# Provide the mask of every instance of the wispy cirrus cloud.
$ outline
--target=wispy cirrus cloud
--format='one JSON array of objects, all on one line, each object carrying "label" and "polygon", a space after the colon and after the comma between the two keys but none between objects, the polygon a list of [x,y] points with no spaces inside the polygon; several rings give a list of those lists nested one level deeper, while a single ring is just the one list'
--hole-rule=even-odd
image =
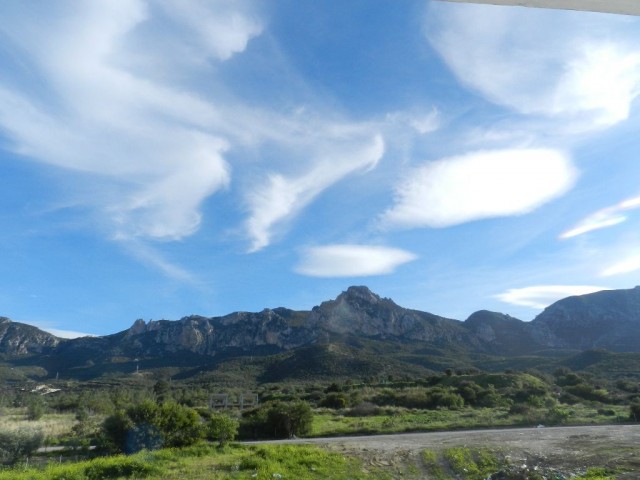
[{"label": "wispy cirrus cloud", "polygon": [[389,226],[410,228],[421,227],[441,228],[481,219],[525,214],[567,192],[575,182],[577,173],[570,159],[563,152],[547,149],[509,149],[505,150],[482,151],[426,163],[410,172],[396,187],[395,204],[382,215],[382,224]]},{"label": "wispy cirrus cloud", "polygon": [[[20,78],[9,78],[0,83],[0,124],[11,140],[15,151],[36,160],[89,175],[96,184],[111,184],[119,194],[103,204],[95,205],[96,199],[86,197],[85,201],[104,214],[116,237],[178,239],[192,234],[200,224],[199,207],[204,198],[227,186],[230,180],[230,168],[223,156],[229,145],[222,132],[213,128],[220,112],[210,102],[176,84],[163,81],[161,74],[149,75],[136,63],[129,40],[152,20],[153,10],[147,2],[131,0],[123,2],[98,1],[80,6],[62,2],[50,16],[41,14],[34,4],[23,8],[33,10],[29,16],[21,12],[9,12],[1,28],[13,47],[21,49],[29,71]],[[225,59],[239,51],[258,30],[248,22],[245,29],[206,40],[212,59]],[[181,5],[184,17],[206,8],[203,2],[186,2]],[[144,61],[152,61],[164,54],[147,44]],[[48,17],[46,22],[36,19]]]},{"label": "wispy cirrus cloud", "polygon": [[303,251],[301,260],[295,268],[296,272],[306,276],[319,277],[360,277],[391,274],[400,266],[417,259],[416,255],[405,250],[382,246],[347,244],[336,244],[309,248]]},{"label": "wispy cirrus cloud", "polygon": [[435,108],[431,108],[428,112],[417,112],[407,111],[393,112],[386,115],[385,122],[391,125],[406,127],[407,126],[420,135],[424,135],[438,130],[441,126],[441,115],[439,110]]},{"label": "wispy cirrus cloud", "polygon": [[538,285],[526,287],[510,289],[494,297],[506,303],[538,309],[542,309],[563,298],[576,295],[583,295],[595,292],[610,289],[605,287],[585,285]]},{"label": "wispy cirrus cloud", "polygon": [[637,50],[638,34],[627,28],[627,20],[623,17],[601,15],[596,16],[570,12],[554,12],[504,7],[433,2],[430,8],[426,33],[431,43],[460,81],[492,102],[507,107],[525,115],[532,115],[559,120],[554,129],[571,132],[586,131],[613,125],[628,118],[632,104],[640,93],[640,55]]},{"label": "wispy cirrus cloud", "polygon": [[579,223],[560,235],[560,239],[566,239],[582,235],[594,231],[614,226],[624,222],[629,218],[626,212],[640,208],[640,196],[627,199],[617,204],[597,211],[583,219]]},{"label": "wispy cirrus cloud", "polygon": [[612,276],[625,274],[633,272],[640,270],[640,255],[633,255],[615,263],[601,272],[602,276]]},{"label": "wispy cirrus cloud", "polygon": [[346,139],[335,137],[338,148],[334,146],[323,146],[314,152],[318,157],[304,174],[288,176],[280,174],[270,174],[265,183],[256,185],[247,197],[248,208],[250,212],[246,225],[246,229],[252,242],[249,252],[255,252],[269,245],[276,229],[297,215],[322,192],[345,177],[357,171],[366,171],[374,168],[384,153],[384,143],[381,136],[375,135],[366,142],[362,140],[354,141],[349,134]]},{"label": "wispy cirrus cloud", "polygon": [[[188,0],[176,7],[173,2],[136,0],[114,2],[99,0],[81,6],[61,1],[54,10],[32,4],[6,6],[0,28],[8,51],[19,51],[21,56],[14,69],[0,80],[0,126],[15,152],[66,171],[81,172],[101,195],[76,194],[75,202],[93,208],[111,237],[121,242],[131,242],[137,258],[172,277],[188,277],[164,262],[141,253],[141,241],[175,241],[191,236],[201,227],[203,202],[213,195],[234,188],[233,194],[241,199],[236,215],[248,214],[244,230],[254,252],[270,244],[274,236],[322,192],[348,175],[375,167],[384,152],[384,142],[374,127],[346,121],[329,109],[299,115],[295,109],[270,108],[269,102],[257,106],[234,94],[234,83],[221,74],[232,57],[242,54],[264,28],[255,2],[242,0],[237,2]],[[411,119],[416,130],[429,129],[429,118]],[[235,174],[243,175],[242,181],[231,183]]]}]

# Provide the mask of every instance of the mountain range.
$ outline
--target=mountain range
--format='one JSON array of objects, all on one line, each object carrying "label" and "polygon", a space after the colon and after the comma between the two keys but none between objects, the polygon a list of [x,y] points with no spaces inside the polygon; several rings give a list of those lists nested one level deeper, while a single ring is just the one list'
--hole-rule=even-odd
[{"label": "mountain range", "polygon": [[265,309],[258,313],[237,312],[221,317],[188,316],[176,321],[135,321],[129,329],[111,335],[70,339],[62,339],[32,326],[0,317],[0,358],[7,367],[37,367],[41,377],[62,375],[73,378],[95,378],[106,374],[131,372],[133,368],[170,368],[184,376],[220,371],[220,365],[252,361],[259,381],[279,380],[282,376],[335,374],[334,370],[356,371],[365,374],[387,369],[405,373],[437,370],[449,364],[499,367],[520,362],[525,358],[549,358],[562,357],[592,349],[603,349],[612,352],[640,352],[640,286],[624,290],[609,290],[563,299],[551,305],[530,322],[524,322],[505,314],[483,310],[474,313],[463,321],[401,307],[388,298],[382,298],[363,286],[352,286],[332,300],[326,301],[308,311],[298,311],[285,308]]}]

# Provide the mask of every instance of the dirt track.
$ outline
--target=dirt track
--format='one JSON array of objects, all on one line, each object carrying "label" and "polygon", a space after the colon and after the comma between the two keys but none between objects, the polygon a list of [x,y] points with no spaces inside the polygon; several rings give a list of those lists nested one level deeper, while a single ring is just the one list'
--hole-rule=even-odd
[{"label": "dirt track", "polygon": [[625,469],[632,472],[619,478],[640,479],[640,425],[611,425],[607,426],[591,426],[460,431],[332,438],[300,439],[277,442],[284,443],[317,444],[348,454],[362,457],[373,465],[393,466],[405,462],[415,461],[423,449],[438,451],[448,447],[461,446],[493,449],[510,458],[510,462],[561,468],[584,468],[592,466],[605,466]]}]

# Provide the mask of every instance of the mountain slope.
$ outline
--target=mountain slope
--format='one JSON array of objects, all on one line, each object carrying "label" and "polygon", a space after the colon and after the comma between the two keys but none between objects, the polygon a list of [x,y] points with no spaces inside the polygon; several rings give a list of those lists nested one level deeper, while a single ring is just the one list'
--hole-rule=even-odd
[{"label": "mountain slope", "polygon": [[640,351],[640,285],[632,289],[620,290],[608,290],[580,296],[572,296],[558,301],[548,307],[531,322],[529,330],[537,343],[558,348],[571,348],[581,350],[596,348],[603,348],[614,351]]},{"label": "mountain slope", "polygon": [[391,368],[396,372],[416,373],[450,367],[467,368],[477,365],[504,365],[519,358],[527,364],[536,365],[533,355],[569,355],[586,349],[599,348],[622,352],[640,352],[640,287],[628,290],[607,291],[560,300],[547,308],[533,322],[524,322],[504,314],[482,310],[474,313],[464,322],[401,307],[389,299],[380,297],[365,287],[350,287],[333,300],[326,301],[309,311],[296,311],[284,308],[266,309],[258,313],[238,312],[221,317],[190,316],[176,321],[137,321],[128,329],[112,335],[63,340],[34,327],[0,318],[0,355],[13,364],[41,366],[51,373],[80,378],[91,378],[109,373],[120,374],[138,369],[176,368],[183,372],[213,371],[232,358],[266,358],[280,353],[286,356],[252,364],[263,380],[287,377],[310,378],[327,369],[327,376],[345,371],[357,371],[367,375]]},{"label": "mountain slope", "polygon": [[38,354],[44,353],[51,350],[64,340],[30,325],[11,321],[5,317],[0,317],[0,354],[7,356]]}]

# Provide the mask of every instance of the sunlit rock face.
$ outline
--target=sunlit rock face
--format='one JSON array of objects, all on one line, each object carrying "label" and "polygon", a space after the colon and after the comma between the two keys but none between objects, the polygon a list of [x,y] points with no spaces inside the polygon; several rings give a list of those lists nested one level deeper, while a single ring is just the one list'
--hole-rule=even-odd
[{"label": "sunlit rock face", "polygon": [[56,347],[62,340],[49,333],[32,326],[21,323],[11,321],[5,317],[0,317],[0,352],[9,355],[24,355],[38,353],[44,353]]}]

